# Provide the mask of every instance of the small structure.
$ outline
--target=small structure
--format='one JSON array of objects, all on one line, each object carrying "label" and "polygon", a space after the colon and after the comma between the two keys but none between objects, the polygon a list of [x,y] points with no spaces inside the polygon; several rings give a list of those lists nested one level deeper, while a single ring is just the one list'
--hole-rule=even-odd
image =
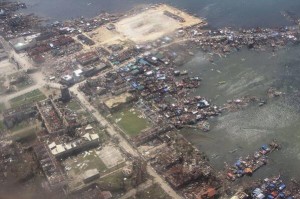
[{"label": "small structure", "polygon": [[115,30],[116,29],[115,25],[110,23],[111,24],[107,24],[106,27],[108,30]]},{"label": "small structure", "polygon": [[96,169],[89,169],[91,170],[86,170],[88,171],[84,172],[83,177],[83,182],[86,184],[90,182],[99,178],[100,176],[100,174],[98,170]]},{"label": "small structure", "polygon": [[61,83],[66,85],[70,86],[74,84],[74,80],[73,76],[69,75],[65,75],[61,77]]}]

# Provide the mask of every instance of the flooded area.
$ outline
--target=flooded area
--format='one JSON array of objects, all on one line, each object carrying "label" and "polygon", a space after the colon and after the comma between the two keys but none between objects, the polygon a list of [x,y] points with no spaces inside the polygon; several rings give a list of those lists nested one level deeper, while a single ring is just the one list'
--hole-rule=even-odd
[{"label": "flooded area", "polygon": [[298,72],[299,68],[299,60],[296,56],[300,51],[300,47],[288,47],[275,52],[256,52],[245,49],[235,53],[225,58],[218,59],[214,64],[207,61],[201,52],[191,61],[183,67],[188,68],[193,71],[193,75],[199,75],[204,79],[202,84],[195,94],[210,98],[214,104],[219,105],[224,104],[228,100],[236,99],[246,95],[254,95],[263,99],[267,99],[266,92],[270,86],[275,87],[286,93],[283,97],[279,98],[270,99],[265,106],[260,107],[256,105],[251,106],[239,111],[235,112],[226,113],[216,119],[210,119],[211,127],[211,131],[207,133],[199,132],[199,130],[183,129],[182,133],[186,138],[194,144],[201,150],[205,151],[210,158],[211,162],[216,169],[220,170],[224,168],[224,162],[231,164],[240,157],[254,153],[262,144],[270,142],[274,137],[281,142],[283,149],[280,151],[270,155],[270,164],[264,168],[255,173],[254,177],[262,177],[281,173],[285,178],[299,178],[300,155],[300,120],[298,100],[299,84]]}]

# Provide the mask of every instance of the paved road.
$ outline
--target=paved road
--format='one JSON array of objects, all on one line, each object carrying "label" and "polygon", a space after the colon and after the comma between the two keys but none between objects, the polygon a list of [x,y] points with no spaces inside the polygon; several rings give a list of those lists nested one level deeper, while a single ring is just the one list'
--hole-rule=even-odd
[{"label": "paved road", "polygon": [[[107,131],[111,137],[115,137],[118,138],[119,142],[119,146],[128,153],[132,155],[133,156],[140,156],[136,149],[134,149],[122,135],[116,130],[115,131],[115,127],[111,124],[88,102],[85,97],[82,93],[78,91],[79,84],[77,84],[70,88],[70,91],[72,91],[86,108],[91,111],[95,118],[104,126],[105,126]],[[159,174],[157,174],[155,170],[149,165],[147,165],[147,170],[148,174],[152,176],[154,178],[154,182],[159,184],[164,191],[170,196],[175,199],[177,199],[181,198],[168,184]]]},{"label": "paved road", "polygon": [[[9,100],[11,100],[11,99],[29,92],[42,87],[47,84],[48,85],[53,88],[60,88],[61,85],[56,83],[47,82],[47,77],[39,70],[31,74],[29,74],[30,78],[33,80],[34,84],[24,89],[10,94],[6,94],[2,96],[1,97],[1,102],[5,104],[8,109],[10,107]],[[4,48],[8,53],[11,57],[13,57],[15,61],[19,63],[19,64],[22,68],[18,71],[25,71],[28,69],[35,68],[31,62],[28,58],[24,53],[19,53],[21,54],[16,53],[2,37],[0,37],[0,41],[2,41]]]},{"label": "paved road", "polygon": [[147,180],[147,181],[141,184],[136,188],[132,189],[129,191],[119,199],[126,199],[132,197],[133,197],[137,194],[136,193],[144,190],[148,188],[152,185],[153,185],[153,182],[151,180]]}]

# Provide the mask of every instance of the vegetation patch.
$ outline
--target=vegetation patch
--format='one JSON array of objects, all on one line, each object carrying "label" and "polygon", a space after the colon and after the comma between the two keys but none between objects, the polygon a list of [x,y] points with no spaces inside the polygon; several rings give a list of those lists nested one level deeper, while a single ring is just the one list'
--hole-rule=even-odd
[{"label": "vegetation patch", "polygon": [[12,108],[26,104],[32,104],[42,100],[46,99],[46,96],[38,89],[36,89],[32,91],[19,96],[14,98],[10,100],[10,103]]}]

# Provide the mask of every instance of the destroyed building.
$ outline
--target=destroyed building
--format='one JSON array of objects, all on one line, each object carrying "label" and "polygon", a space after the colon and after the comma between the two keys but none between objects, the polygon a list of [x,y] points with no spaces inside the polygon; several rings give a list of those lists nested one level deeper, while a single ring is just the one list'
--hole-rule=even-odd
[{"label": "destroyed building", "polygon": [[37,107],[40,114],[42,120],[49,134],[61,134],[67,130],[68,124],[68,123],[54,103],[51,99],[48,99],[37,103]]},{"label": "destroyed building", "polygon": [[13,39],[10,40],[9,43],[13,48],[16,52],[19,52],[23,50],[26,50],[33,47],[37,44],[36,39],[39,35],[40,34],[36,34],[34,35],[27,36],[25,37],[21,37]]},{"label": "destroyed building", "polygon": [[49,186],[48,189],[55,191],[65,192],[66,190],[67,183],[65,174],[63,172],[59,163],[54,157],[49,150],[47,146],[41,143],[34,147],[34,151],[39,162],[46,177]]},{"label": "destroyed building", "polygon": [[76,60],[83,66],[85,66],[99,60],[99,58],[96,52],[92,51],[93,52],[89,52],[81,54],[76,57]]},{"label": "destroyed building", "polygon": [[15,108],[12,108],[7,110],[3,113],[4,123],[7,128],[11,128],[17,124],[23,121],[35,116],[37,113],[37,111],[35,107],[30,104],[26,104]]}]

